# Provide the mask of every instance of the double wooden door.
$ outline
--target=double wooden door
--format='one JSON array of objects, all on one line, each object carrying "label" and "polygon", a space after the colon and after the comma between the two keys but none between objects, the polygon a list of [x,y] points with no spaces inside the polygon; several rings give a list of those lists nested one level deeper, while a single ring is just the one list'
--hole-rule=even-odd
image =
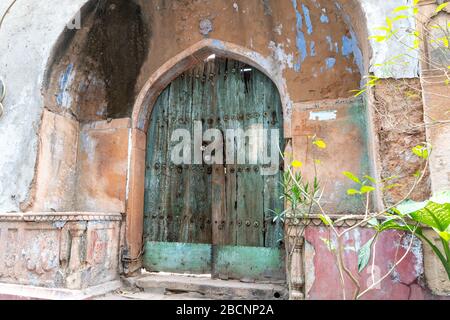
[{"label": "double wooden door", "polygon": [[[154,107],[148,133],[144,231],[145,241],[144,267],[151,271],[199,274],[212,274],[215,278],[230,279],[271,280],[284,279],[284,251],[282,243],[283,229],[281,225],[273,222],[272,211],[283,210],[282,190],[280,185],[281,171],[271,175],[263,175],[261,171],[267,163],[250,164],[248,152],[245,163],[238,161],[237,151],[249,147],[250,139],[245,139],[243,144],[239,144],[236,138],[231,138],[226,134],[230,130],[255,128],[279,131],[278,149],[283,150],[283,118],[280,97],[274,83],[258,70],[240,62],[226,59],[215,59],[199,65],[178,77],[162,92]],[[223,135],[223,164],[196,163],[194,152],[204,152],[209,144],[204,141],[200,147],[192,141],[192,162],[185,164],[175,164],[173,160],[173,150],[180,141],[173,141],[174,130],[185,129],[193,139],[200,125],[203,133],[209,129],[218,129]],[[237,149],[232,162],[227,149],[230,145]],[[271,152],[271,147],[267,145],[267,153]]]}]

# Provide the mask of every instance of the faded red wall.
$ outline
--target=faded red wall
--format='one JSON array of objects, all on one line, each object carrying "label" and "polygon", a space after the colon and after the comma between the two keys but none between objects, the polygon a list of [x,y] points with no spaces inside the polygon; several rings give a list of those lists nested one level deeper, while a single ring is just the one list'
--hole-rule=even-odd
[{"label": "faded red wall", "polygon": [[[308,227],[305,235],[306,245],[305,249],[306,297],[312,300],[324,299],[339,300],[344,296],[335,256],[328,248],[325,240],[331,239],[334,246],[337,246],[335,239],[330,233],[330,229],[325,227]],[[420,240],[414,240],[411,251],[390,276],[385,279],[381,284],[361,298],[371,300],[409,300],[442,299],[432,294],[426,287],[423,277],[423,257],[422,246]],[[382,233],[376,245],[375,264],[375,278],[379,279],[387,273],[392,267],[405,253],[410,244],[411,238],[395,231]],[[367,268],[359,274],[357,269],[358,264],[357,251],[374,235],[374,231],[366,228],[357,228],[344,237],[343,245],[344,251],[344,260],[346,265],[361,284],[361,293],[373,283],[371,272],[372,261]],[[356,288],[348,276],[345,276],[345,291],[347,299],[352,299]]]}]

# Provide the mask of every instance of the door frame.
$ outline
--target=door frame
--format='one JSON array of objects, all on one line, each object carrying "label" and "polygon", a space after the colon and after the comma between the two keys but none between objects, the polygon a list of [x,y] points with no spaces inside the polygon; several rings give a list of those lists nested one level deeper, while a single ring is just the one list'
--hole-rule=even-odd
[{"label": "door frame", "polygon": [[[288,90],[278,63],[270,57],[265,57],[256,52],[240,46],[218,40],[206,39],[197,43],[169,60],[152,74],[137,97],[133,110],[132,121],[130,132],[130,142],[128,158],[127,194],[126,213],[126,226],[124,231],[125,235],[123,245],[125,250],[122,259],[127,262],[124,268],[124,274],[131,274],[137,271],[142,267],[143,243],[144,204],[145,184],[146,149],[147,141],[146,133],[149,125],[153,108],[161,92],[175,79],[184,72],[213,55],[240,61],[257,69],[266,75],[277,87],[281,100],[283,112],[283,123],[284,137],[288,142],[291,138],[291,115],[292,103],[289,97]],[[288,143],[285,148],[290,148]]]}]

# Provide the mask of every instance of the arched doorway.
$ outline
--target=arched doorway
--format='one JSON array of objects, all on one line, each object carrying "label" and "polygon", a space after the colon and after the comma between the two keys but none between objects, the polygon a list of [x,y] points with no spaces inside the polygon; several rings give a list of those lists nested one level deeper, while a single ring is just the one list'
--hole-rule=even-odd
[{"label": "arched doorway", "polygon": [[199,274],[212,274],[215,279],[284,280],[284,255],[282,226],[271,218],[273,212],[283,210],[282,190],[279,182],[282,174],[279,150],[284,149],[283,114],[279,93],[274,83],[260,71],[244,63],[233,60],[211,56],[207,60],[184,72],[169,84],[160,95],[153,109],[147,135],[147,145],[145,187],[144,232],[145,249],[143,263],[146,270]]}]

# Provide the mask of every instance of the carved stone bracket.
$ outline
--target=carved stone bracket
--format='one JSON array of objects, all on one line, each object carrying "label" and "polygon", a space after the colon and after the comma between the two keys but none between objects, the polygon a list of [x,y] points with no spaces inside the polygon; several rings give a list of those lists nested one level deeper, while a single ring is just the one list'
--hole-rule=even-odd
[{"label": "carved stone bracket", "polygon": [[289,276],[290,300],[304,300],[304,288],[305,284],[304,271],[304,240],[303,233],[306,226],[298,224],[296,225],[289,225],[289,223],[286,227],[287,242],[286,246],[287,252],[287,264],[288,268],[287,273]]}]

